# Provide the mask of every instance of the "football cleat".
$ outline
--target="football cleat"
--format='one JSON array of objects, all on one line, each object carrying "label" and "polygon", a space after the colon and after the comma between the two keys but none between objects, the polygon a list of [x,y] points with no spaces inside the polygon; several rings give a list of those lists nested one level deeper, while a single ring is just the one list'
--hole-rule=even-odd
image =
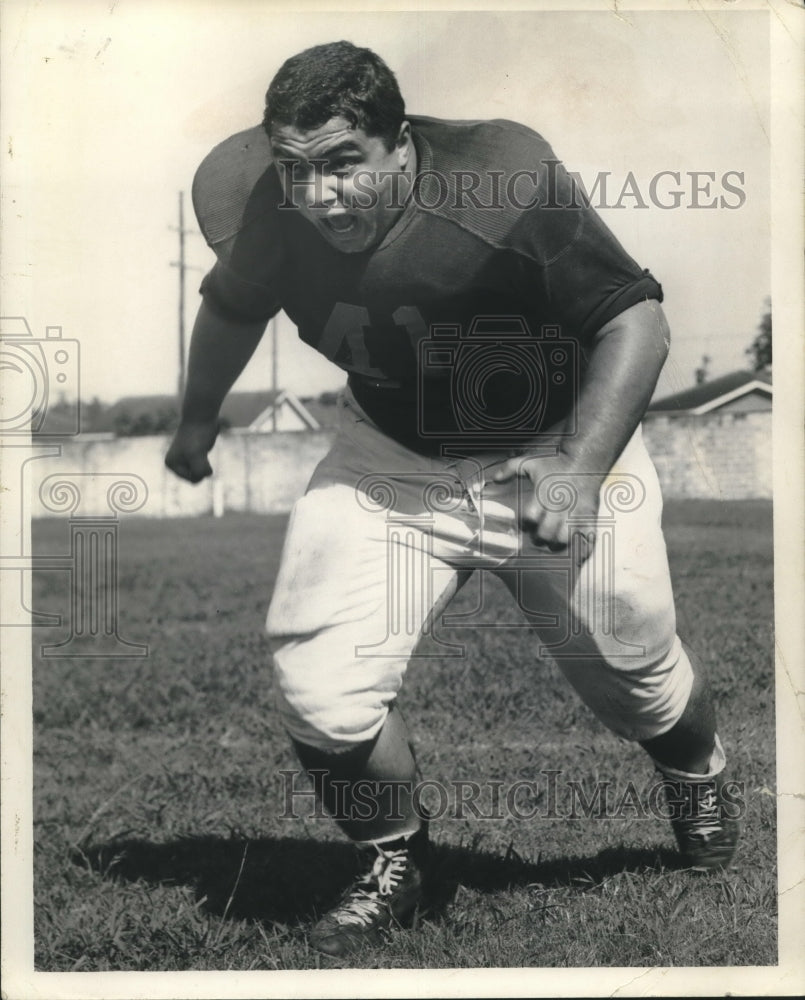
[{"label": "football cleat", "polygon": [[401,925],[413,915],[423,896],[424,868],[428,851],[427,826],[423,825],[415,834],[385,842],[369,842],[358,847],[366,868],[354,881],[337,906],[320,919],[310,931],[309,942],[314,949],[330,956],[339,957],[355,951],[364,944],[381,944],[392,927]]},{"label": "football cleat", "polygon": [[738,820],[735,814],[736,802],[732,800],[726,801],[724,794],[724,773],[698,779],[693,776],[668,778],[665,774],[665,793],[671,812],[670,819],[684,865],[697,871],[723,870],[729,866],[736,851],[740,829]]}]

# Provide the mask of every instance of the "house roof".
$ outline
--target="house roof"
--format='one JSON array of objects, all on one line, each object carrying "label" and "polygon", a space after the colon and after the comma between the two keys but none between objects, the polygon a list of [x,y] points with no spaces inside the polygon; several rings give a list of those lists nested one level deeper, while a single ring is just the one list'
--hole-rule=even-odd
[{"label": "house roof", "polygon": [[320,424],[303,403],[292,393],[286,390],[282,390],[275,394],[270,394],[271,398],[268,403],[248,425],[249,429],[255,431],[260,430],[268,423],[272,413],[280,410],[286,403],[302,423],[310,430],[320,430]]},{"label": "house roof", "polygon": [[334,401],[330,402],[323,402],[319,399],[315,398],[303,398],[302,402],[307,410],[317,422],[322,429],[332,429],[337,426],[339,410]]},{"label": "house roof", "polygon": [[652,402],[648,409],[648,413],[665,413],[684,412],[690,414],[699,415],[724,405],[741,396],[757,391],[772,396],[772,377],[770,371],[750,371],[738,370]]},{"label": "house roof", "polygon": [[248,427],[266,411],[276,405],[281,393],[272,391],[255,391],[231,393],[225,399],[221,409],[221,417],[232,427]]}]

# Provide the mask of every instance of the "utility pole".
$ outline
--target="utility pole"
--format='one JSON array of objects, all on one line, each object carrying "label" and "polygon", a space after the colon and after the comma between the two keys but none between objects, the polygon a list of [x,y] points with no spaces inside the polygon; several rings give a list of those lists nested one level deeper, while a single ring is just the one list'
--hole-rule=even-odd
[{"label": "utility pole", "polygon": [[278,388],[278,357],[277,334],[277,322],[275,316],[270,321],[271,346],[272,354],[272,391],[274,403],[272,407],[272,431],[276,433],[277,427],[277,408],[276,404]]},{"label": "utility pole", "polygon": [[171,262],[171,266],[178,268],[179,276],[178,325],[178,343],[179,358],[178,381],[177,386],[179,400],[183,396],[186,378],[185,315],[185,275],[188,270],[204,270],[186,265],[185,246],[185,237],[194,230],[185,229],[184,222],[184,192],[180,191],[178,197],[179,222],[178,227],[169,227],[179,233],[179,260]]},{"label": "utility pole", "polygon": [[184,206],[183,191],[179,191],[179,225],[178,229],[179,239],[179,310],[178,319],[179,353],[178,396],[182,398],[185,382],[185,240],[184,217]]},{"label": "utility pole", "polygon": [[[187,271],[206,271],[201,267],[186,264],[185,237],[197,231],[190,229],[186,229],[184,223],[184,192],[180,191],[178,195],[178,226],[168,227],[179,234],[179,257],[177,261],[170,262],[170,266],[178,268],[179,276],[178,320],[178,342],[179,362],[177,388],[179,400],[183,397],[186,379],[185,294],[185,278]],[[272,389],[275,400],[278,390],[278,350],[277,323],[275,317],[270,322],[272,359],[271,364]],[[277,430],[277,417],[276,408],[272,408],[272,430]]]}]

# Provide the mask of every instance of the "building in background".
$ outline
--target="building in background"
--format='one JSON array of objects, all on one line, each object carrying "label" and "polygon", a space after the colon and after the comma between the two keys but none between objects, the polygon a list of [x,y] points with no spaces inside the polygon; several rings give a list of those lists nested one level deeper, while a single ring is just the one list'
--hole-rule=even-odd
[{"label": "building in background", "polygon": [[736,371],[712,380],[702,382],[688,389],[664,397],[651,403],[647,416],[683,414],[690,416],[701,416],[708,413],[765,412],[772,409],[772,378],[770,369],[758,371]]},{"label": "building in background", "polygon": [[652,403],[643,422],[643,435],[657,470],[665,498],[700,498],[721,500],[771,498],[773,494],[771,445],[772,417],[772,376],[770,367],[756,371],[736,371],[659,399]]}]

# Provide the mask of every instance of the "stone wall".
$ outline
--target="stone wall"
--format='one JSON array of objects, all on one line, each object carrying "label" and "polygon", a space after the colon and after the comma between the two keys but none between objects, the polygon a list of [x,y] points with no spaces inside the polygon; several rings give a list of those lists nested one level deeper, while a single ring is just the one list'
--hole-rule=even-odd
[{"label": "stone wall", "polygon": [[[117,511],[153,517],[192,516],[229,510],[267,513],[286,512],[303,492],[312,471],[331,446],[332,432],[290,432],[273,434],[228,433],[220,436],[209,458],[216,475],[194,485],[179,479],[163,465],[170,438],[161,436],[119,438],[85,436],[61,442],[59,455],[31,459],[23,471],[23,495],[28,497],[31,517],[70,513],[80,516],[102,516],[111,514],[109,490],[116,490]],[[81,496],[77,507],[70,506],[72,494]],[[127,487],[133,498],[126,499]]]},{"label": "stone wall", "polygon": [[712,412],[701,416],[659,416],[647,418],[644,424],[644,439],[657,469],[665,498],[678,498],[682,497],[724,499],[772,498],[771,411],[745,412]]},{"label": "stone wall", "polygon": [[[178,479],[162,464],[169,439],[163,436],[120,438],[86,436],[62,441],[57,455],[53,446],[45,446],[17,468],[6,462],[7,480],[20,477],[26,510],[32,517],[70,513],[80,516],[107,516],[114,510],[154,517],[190,516],[231,510],[264,513],[286,512],[304,489],[312,471],[331,445],[332,431],[253,434],[232,432],[221,436],[210,457],[216,475],[194,486]],[[721,499],[772,497],[770,412],[731,412],[698,416],[657,416],[646,419],[643,432],[667,498],[690,497]]]}]

